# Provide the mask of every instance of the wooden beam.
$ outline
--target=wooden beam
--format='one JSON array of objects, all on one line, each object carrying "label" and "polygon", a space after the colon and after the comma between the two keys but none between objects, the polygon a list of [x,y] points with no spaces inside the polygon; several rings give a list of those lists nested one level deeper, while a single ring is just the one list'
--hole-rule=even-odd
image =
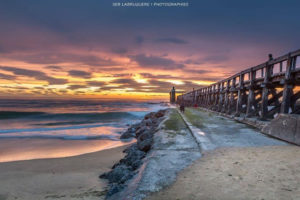
[{"label": "wooden beam", "polygon": [[243,96],[244,90],[244,74],[240,74],[239,83],[238,94],[236,107],[236,111],[235,116],[240,116],[242,107]]},{"label": "wooden beam", "polygon": [[222,111],[223,103],[224,99],[223,98],[224,82],[223,82],[219,85],[221,86],[219,92],[219,99],[218,110],[216,111],[221,112]]},{"label": "wooden beam", "polygon": [[294,60],[295,58],[293,57],[289,54],[287,62],[287,67],[285,75],[284,84],[283,96],[281,106],[280,112],[283,113],[289,113],[289,110],[291,106],[291,97],[293,94],[293,88],[294,86],[292,82],[292,76],[291,72],[293,68]]},{"label": "wooden beam", "polygon": [[262,100],[260,108],[261,108],[261,113],[260,118],[264,120],[265,119],[267,118],[268,108],[268,100],[269,92],[270,80],[272,73],[273,68],[271,64],[270,65],[269,62],[266,64],[265,71],[264,81],[261,85],[262,89]]},{"label": "wooden beam", "polygon": [[252,70],[251,69],[250,76],[250,84],[248,92],[250,93],[248,93],[247,108],[246,113],[246,117],[250,117],[254,115],[255,110],[254,106],[255,96],[254,91],[255,93],[254,87],[255,85],[254,80],[255,82],[256,71]]}]

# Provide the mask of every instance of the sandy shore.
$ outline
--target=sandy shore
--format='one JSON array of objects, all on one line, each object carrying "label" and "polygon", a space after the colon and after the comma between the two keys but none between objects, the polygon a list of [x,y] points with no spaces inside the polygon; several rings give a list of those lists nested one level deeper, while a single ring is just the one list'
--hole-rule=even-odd
[{"label": "sandy shore", "polygon": [[87,199],[91,200],[95,199],[99,200],[104,198],[104,193],[106,185],[104,181],[99,179],[98,176],[102,173],[109,170],[113,165],[115,163],[124,156],[122,150],[129,145],[120,147],[82,155],[72,157],[48,159],[42,159],[23,161],[0,163],[0,200],[22,199],[23,200],[56,199]]},{"label": "sandy shore", "polygon": [[182,200],[231,200],[238,199],[277,200],[281,199],[283,200],[300,199],[300,148],[296,146],[271,146],[267,147],[228,148],[218,149],[205,154],[202,158],[197,161],[191,166],[182,171],[177,178],[176,182],[166,189],[154,194],[147,199],[151,200],[171,199]]}]

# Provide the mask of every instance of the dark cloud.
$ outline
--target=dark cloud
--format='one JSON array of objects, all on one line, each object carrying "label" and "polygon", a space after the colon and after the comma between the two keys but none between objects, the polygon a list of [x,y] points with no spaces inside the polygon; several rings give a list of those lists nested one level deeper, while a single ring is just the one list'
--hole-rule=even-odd
[{"label": "dark cloud", "polygon": [[[185,81],[192,80],[197,81],[201,80],[208,81],[215,81],[220,79],[220,76],[188,76],[184,77],[182,76],[164,75],[155,75],[148,73],[141,73],[142,76],[146,78],[155,79],[178,80],[187,80]],[[195,70],[187,69],[187,73],[188,72],[190,71],[191,73],[200,74],[208,73],[211,71],[199,70]],[[228,76],[224,76],[225,79]]]},{"label": "dark cloud", "polygon": [[222,54],[216,54],[208,55],[202,58],[194,59],[188,59],[184,61],[184,65],[185,64],[200,65],[208,63],[212,64],[216,64],[223,63],[229,60],[229,56],[226,54],[229,52],[225,52]]},{"label": "dark cloud", "polygon": [[188,42],[182,39],[177,38],[173,38],[172,37],[168,38],[159,38],[155,40],[154,41],[158,43],[164,43],[179,44],[187,44]]},{"label": "dark cloud", "polygon": [[128,49],[124,48],[113,48],[112,51],[113,53],[120,54],[120,55],[124,54],[128,52]]},{"label": "dark cloud", "polygon": [[105,85],[105,82],[99,81],[87,81],[86,84],[90,86],[100,87]]},{"label": "dark cloud", "polygon": [[188,59],[184,61],[184,64],[188,64],[199,65],[203,64],[203,61],[196,60],[190,59]]},{"label": "dark cloud", "polygon": [[121,84],[125,86],[137,86],[138,84],[137,82],[132,79],[128,78],[129,79],[123,78],[119,79],[116,79],[110,82],[110,83]]},{"label": "dark cloud", "polygon": [[143,36],[136,36],[134,39],[135,43],[139,44],[139,45],[143,43],[144,43],[145,40]]},{"label": "dark cloud", "polygon": [[[144,37],[152,41],[156,39],[177,44],[188,39],[189,44],[205,50],[211,49],[215,50],[222,49],[238,49],[242,46],[246,47],[254,44],[263,43],[260,48],[284,53],[298,47],[299,42],[300,24],[298,23],[300,2],[296,0],[290,0],[288,4],[280,0],[268,1],[254,0],[245,2],[238,0],[214,0],[192,1],[190,6],[185,8],[164,8],[160,9],[154,8],[123,8],[117,9],[111,5],[111,1],[98,1],[92,0],[85,2],[74,0],[52,0],[46,3],[29,0],[22,2],[13,0],[1,2],[0,12],[3,19],[0,23],[2,40],[0,46],[0,52],[6,52],[15,45],[17,50],[25,50],[40,49],[66,45],[74,48],[79,47],[91,50],[105,48],[110,51],[113,44],[119,44],[125,47],[134,47],[145,42]],[[24,33],[23,27],[33,31]],[[207,41],[208,45],[201,43],[202,39]],[[25,42],[19,39],[26,38]],[[224,41],[221,44],[218,40]]]},{"label": "dark cloud", "polygon": [[218,63],[223,62],[228,60],[230,58],[226,55],[222,54],[218,55],[213,55],[207,56],[203,59],[201,60],[205,63]]},{"label": "dark cloud", "polygon": [[152,56],[154,55],[147,56],[144,54],[140,54],[136,55],[130,56],[131,59],[139,64],[140,67],[144,67],[146,68],[148,67],[162,69],[180,69],[186,67],[182,64],[178,63],[171,59],[158,56]]},{"label": "dark cloud", "polygon": [[11,80],[15,80],[16,78],[16,76],[6,74],[0,73],[0,79]]},{"label": "dark cloud", "polygon": [[141,74],[144,78],[159,79],[169,79],[178,78],[171,75],[154,75],[150,73],[141,73],[140,76]]},{"label": "dark cloud", "polygon": [[78,70],[72,70],[68,71],[68,73],[70,76],[82,78],[90,78],[92,77],[92,73],[84,71]]},{"label": "dark cloud", "polygon": [[151,80],[150,83],[151,86],[158,86],[156,87],[151,89],[152,92],[163,93],[168,93],[171,89],[173,86],[178,90],[185,91],[189,91],[193,89],[194,88],[198,88],[202,87],[202,85],[196,84],[190,81],[184,81],[184,84],[180,85],[176,85],[172,83],[168,82],[155,80]]},{"label": "dark cloud", "polygon": [[181,71],[195,74],[203,74],[209,73],[213,72],[209,70],[197,69],[184,69]]},{"label": "dark cloud", "polygon": [[55,71],[62,71],[63,70],[62,67],[53,65],[49,65],[51,66],[47,66],[44,68],[49,69]]},{"label": "dark cloud", "polygon": [[87,86],[83,85],[70,85],[69,84],[68,89],[72,90],[83,89],[83,88],[87,88]]},{"label": "dark cloud", "polygon": [[130,73],[121,73],[117,74],[113,74],[112,76],[115,77],[125,77],[132,76],[132,74]]},{"label": "dark cloud", "polygon": [[56,64],[69,62],[70,63],[79,63],[91,66],[110,66],[117,65],[117,63],[116,63],[111,60],[102,58],[97,56],[89,55],[76,54],[66,53],[58,53],[52,52],[50,53],[43,53],[27,54],[15,56],[14,54],[7,56],[10,58],[16,59],[24,61],[28,63],[39,64]]},{"label": "dark cloud", "polygon": [[68,90],[64,89],[59,89],[61,90],[57,90],[61,93],[65,94],[69,91]]},{"label": "dark cloud", "polygon": [[66,79],[56,78],[46,75],[44,72],[32,70],[18,68],[14,67],[0,66],[0,69],[11,72],[15,75],[18,75],[25,76],[33,78],[37,80],[41,80],[46,81],[50,84],[53,85],[59,85],[63,84],[68,83],[68,80]]},{"label": "dark cloud", "polygon": [[69,82],[68,81],[67,79],[55,78],[45,75],[44,77],[39,77],[41,78],[35,77],[37,80],[43,80],[47,81],[50,85],[63,85]]},{"label": "dark cloud", "polygon": [[106,67],[102,66],[104,67],[91,67],[90,69],[94,72],[110,72],[114,71],[118,72],[128,70],[124,67]]}]

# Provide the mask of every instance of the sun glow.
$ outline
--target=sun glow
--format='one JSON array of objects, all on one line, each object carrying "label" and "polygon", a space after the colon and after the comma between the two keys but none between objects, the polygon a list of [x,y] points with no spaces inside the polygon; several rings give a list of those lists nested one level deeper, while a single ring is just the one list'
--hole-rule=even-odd
[{"label": "sun glow", "polygon": [[179,80],[166,80],[166,82],[169,82],[176,85],[182,85],[185,83],[183,81]]},{"label": "sun glow", "polygon": [[148,83],[148,79],[146,79],[139,74],[134,74],[133,79],[138,83],[145,83],[143,84]]}]

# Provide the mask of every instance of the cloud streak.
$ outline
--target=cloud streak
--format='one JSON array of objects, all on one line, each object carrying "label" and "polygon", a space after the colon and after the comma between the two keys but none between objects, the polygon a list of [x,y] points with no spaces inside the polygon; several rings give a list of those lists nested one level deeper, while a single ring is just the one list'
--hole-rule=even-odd
[{"label": "cloud streak", "polygon": [[43,72],[39,71],[25,69],[19,68],[14,67],[0,66],[0,69],[5,71],[12,72],[14,75],[19,76],[24,76],[36,79],[36,80],[40,80],[45,81],[52,85],[62,85],[68,83],[68,81],[67,79],[55,78],[47,75]]},{"label": "cloud streak", "polygon": [[88,79],[92,77],[92,73],[80,70],[72,70],[68,71],[68,73],[70,76],[82,78],[86,78]]},{"label": "cloud streak", "polygon": [[171,59],[158,56],[150,55],[148,56],[144,54],[137,54],[129,57],[134,61],[139,64],[140,67],[150,68],[163,69],[181,69],[185,67],[183,64],[178,63],[175,61]]}]

